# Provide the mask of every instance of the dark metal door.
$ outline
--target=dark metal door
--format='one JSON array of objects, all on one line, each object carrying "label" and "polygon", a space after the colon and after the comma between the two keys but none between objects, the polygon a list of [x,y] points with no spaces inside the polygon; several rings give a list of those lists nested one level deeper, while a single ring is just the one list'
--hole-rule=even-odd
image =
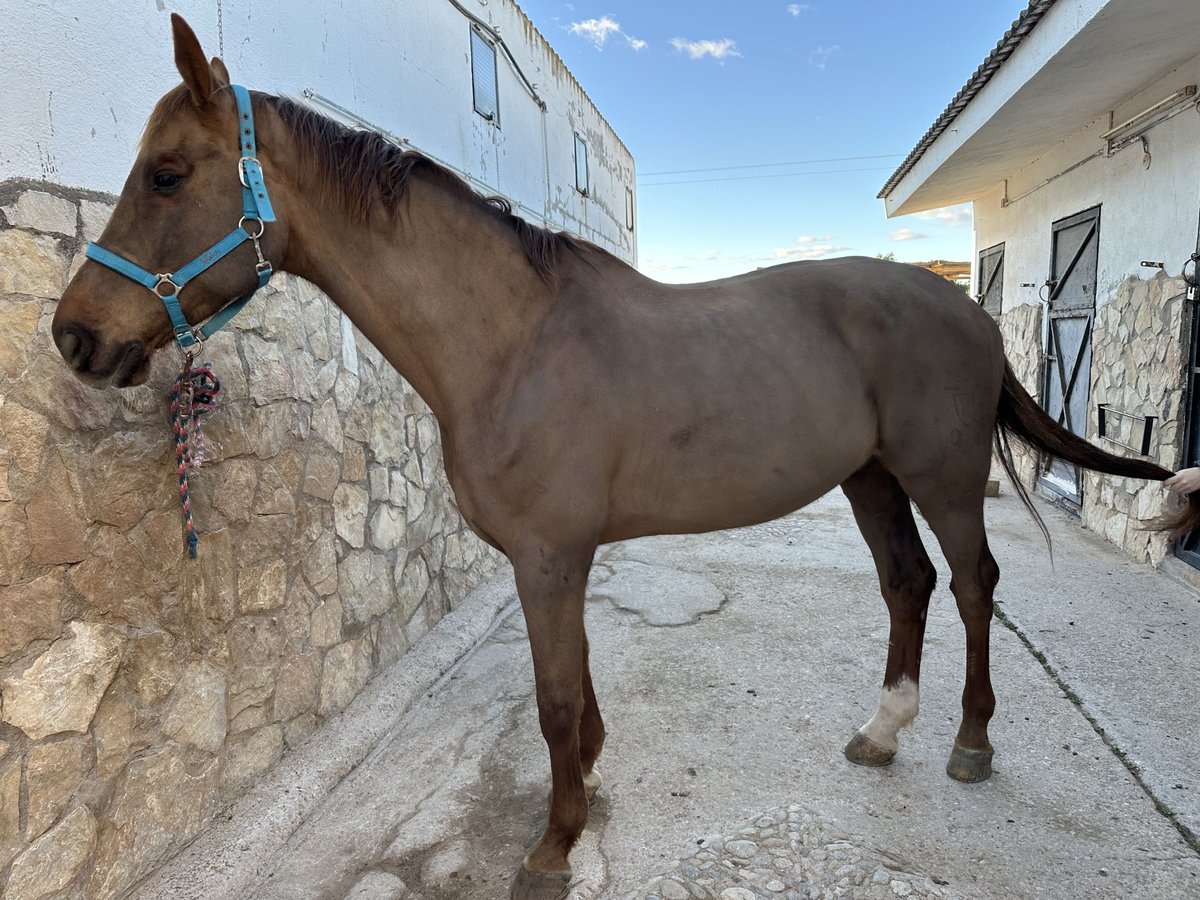
[{"label": "dark metal door", "polygon": [[[1188,293],[1191,318],[1191,337],[1187,384],[1188,412],[1183,467],[1200,466],[1200,389],[1200,318],[1195,300],[1196,288],[1190,288]],[[1192,532],[1180,539],[1176,545],[1176,555],[1194,567],[1200,568],[1200,532]]]},{"label": "dark metal door", "polygon": [[[1075,434],[1086,437],[1098,256],[1100,208],[1096,207],[1057,222],[1052,227],[1051,270],[1049,283],[1046,367],[1043,397],[1044,407],[1051,417]],[[1082,484],[1079,469],[1069,464],[1056,461],[1042,468],[1041,485],[1075,504],[1082,503]]]},{"label": "dark metal door", "polygon": [[1004,255],[1005,244],[1001,243],[979,253],[977,265],[977,300],[993,317],[998,316],[1002,310]]}]

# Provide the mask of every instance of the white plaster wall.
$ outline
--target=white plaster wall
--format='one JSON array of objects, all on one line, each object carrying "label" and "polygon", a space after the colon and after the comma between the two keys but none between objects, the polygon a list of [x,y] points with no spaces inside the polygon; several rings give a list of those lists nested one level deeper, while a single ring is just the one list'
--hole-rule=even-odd
[{"label": "white plaster wall", "polygon": [[[208,54],[223,56],[234,79],[252,88],[297,96],[309,88],[460,170],[521,205],[525,217],[582,235],[636,264],[635,235],[625,227],[625,188],[635,186],[634,159],[553,51],[512,0],[461,0],[463,6],[498,30],[549,108],[544,114],[498,50],[499,127],[473,112],[469,20],[447,0],[376,0],[334,5],[320,0],[293,0],[285,5],[239,0],[79,0],[56,1],[5,5],[0,51],[8,75],[0,80],[0,179],[30,178],[114,193],[120,190],[146,118],[156,99],[179,80],[173,65],[168,13],[179,10],[196,30]],[[575,191],[574,132],[588,139],[592,189],[589,198]]]},{"label": "white plaster wall", "polygon": [[[1153,162],[1145,169],[1140,141],[1109,158],[1100,157],[1005,207],[1001,203],[1005,190],[1002,183],[974,201],[975,252],[1005,242],[1004,310],[1022,303],[1038,303],[1038,288],[1021,288],[1021,282],[1042,285],[1050,273],[1051,223],[1099,204],[1101,208],[1097,305],[1102,306],[1112,298],[1117,284],[1132,275],[1147,279],[1154,277],[1159,270],[1141,267],[1141,260],[1163,261],[1168,276],[1177,277],[1196,247],[1200,200],[1200,115],[1192,108],[1147,132]],[[1016,198],[1103,147],[1099,136],[1110,128],[1107,115],[1018,170],[1006,185],[1009,198]],[[1200,83],[1199,56],[1114,109],[1114,119],[1118,124],[1187,85]]]}]

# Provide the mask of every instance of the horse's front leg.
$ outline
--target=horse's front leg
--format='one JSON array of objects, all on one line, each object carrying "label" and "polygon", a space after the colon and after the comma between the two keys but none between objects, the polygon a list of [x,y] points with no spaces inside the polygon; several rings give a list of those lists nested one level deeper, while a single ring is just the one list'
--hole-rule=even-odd
[{"label": "horse's front leg", "polygon": [[595,547],[567,551],[541,544],[513,557],[519,596],[527,626],[533,661],[540,726],[549,750],[552,784],[548,825],[539,843],[526,857],[510,892],[513,900],[556,900],[567,895],[572,874],[568,855],[587,822],[588,805],[581,755],[580,726],[585,707],[583,675],[584,659],[584,591]]}]

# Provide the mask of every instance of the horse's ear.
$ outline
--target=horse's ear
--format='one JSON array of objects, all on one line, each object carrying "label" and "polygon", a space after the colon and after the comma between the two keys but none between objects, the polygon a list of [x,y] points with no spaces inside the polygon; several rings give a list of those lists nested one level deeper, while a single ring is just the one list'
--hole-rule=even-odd
[{"label": "horse's ear", "polygon": [[228,70],[220,57],[215,56],[211,59],[212,85],[214,91],[222,88],[227,87],[231,84],[231,79]]},{"label": "horse's ear", "polygon": [[194,32],[182,17],[176,13],[172,13],[171,18],[173,31],[175,63],[196,105],[203,106],[207,104],[213,91],[212,71]]}]

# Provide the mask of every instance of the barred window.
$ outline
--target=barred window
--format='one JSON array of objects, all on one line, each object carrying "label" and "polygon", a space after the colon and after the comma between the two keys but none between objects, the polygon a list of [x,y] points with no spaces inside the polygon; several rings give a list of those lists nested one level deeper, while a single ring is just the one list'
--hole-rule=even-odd
[{"label": "barred window", "polygon": [[495,48],[476,27],[471,26],[471,54],[474,110],[490,122],[499,124],[497,81],[497,65]]}]

